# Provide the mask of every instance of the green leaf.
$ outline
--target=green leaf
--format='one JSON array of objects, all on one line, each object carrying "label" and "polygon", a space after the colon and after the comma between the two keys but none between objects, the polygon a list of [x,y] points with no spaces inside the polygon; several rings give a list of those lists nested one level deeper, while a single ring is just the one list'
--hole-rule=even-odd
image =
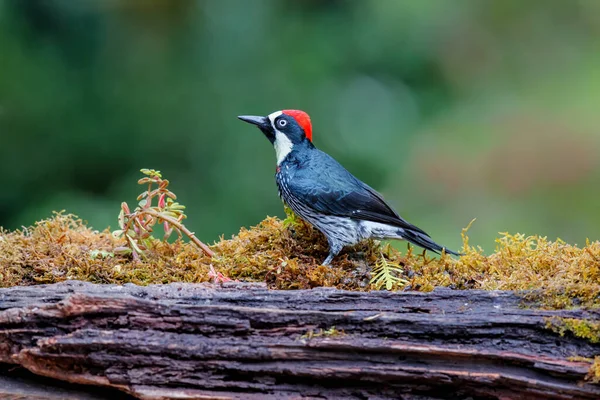
[{"label": "green leaf", "polygon": [[174,203],[168,204],[168,208],[172,210],[183,210],[186,208],[185,206],[180,204],[176,202],[172,202]]},{"label": "green leaf", "polygon": [[153,169],[141,169],[140,172],[145,175],[152,177],[162,178],[161,172]]},{"label": "green leaf", "polygon": [[127,255],[132,253],[132,252],[131,248],[124,246],[119,246],[121,247],[117,247],[113,250],[114,254],[123,255]]},{"label": "green leaf", "polygon": [[114,257],[116,255],[114,253],[102,250],[91,250],[89,253],[91,259],[93,260],[99,258],[103,259],[110,258]]},{"label": "green leaf", "polygon": [[134,251],[138,254],[143,254],[143,252],[140,248],[136,242],[131,236],[127,235],[126,235],[128,242],[132,249]]},{"label": "green leaf", "polygon": [[118,224],[121,229],[124,229],[126,221],[125,220],[125,214],[123,209],[122,208],[118,216]]}]

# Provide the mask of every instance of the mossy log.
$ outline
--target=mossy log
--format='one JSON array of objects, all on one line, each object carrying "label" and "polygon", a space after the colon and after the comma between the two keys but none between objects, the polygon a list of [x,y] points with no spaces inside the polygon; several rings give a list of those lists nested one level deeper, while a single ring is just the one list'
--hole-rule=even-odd
[{"label": "mossy log", "polygon": [[261,284],[228,283],[221,286],[182,284],[143,286],[98,285],[70,280],[60,284],[0,289],[0,363],[16,364],[38,375],[73,383],[115,388],[141,399],[177,399],[357,398],[452,399],[468,398],[497,399],[600,399],[600,386],[584,381],[590,365],[585,359],[600,354],[600,345],[567,333],[561,336],[547,327],[552,317],[599,320],[599,310],[545,310],[523,307],[523,297],[513,292],[436,290],[430,293],[408,292],[354,292],[323,288],[298,291],[268,290]]}]

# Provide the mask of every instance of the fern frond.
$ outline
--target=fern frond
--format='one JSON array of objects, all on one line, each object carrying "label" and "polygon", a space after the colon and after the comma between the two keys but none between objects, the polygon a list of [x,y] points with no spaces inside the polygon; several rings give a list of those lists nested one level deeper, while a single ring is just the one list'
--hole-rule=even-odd
[{"label": "fern frond", "polygon": [[373,287],[378,290],[385,286],[386,290],[392,290],[396,286],[400,286],[406,284],[408,281],[400,277],[403,272],[402,268],[399,264],[390,262],[386,259],[382,253],[380,257],[372,271],[372,278],[370,282]]}]

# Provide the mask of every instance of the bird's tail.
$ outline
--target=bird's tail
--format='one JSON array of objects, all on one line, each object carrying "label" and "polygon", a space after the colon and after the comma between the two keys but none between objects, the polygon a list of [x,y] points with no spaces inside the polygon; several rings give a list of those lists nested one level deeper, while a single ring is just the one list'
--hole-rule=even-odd
[{"label": "bird's tail", "polygon": [[464,255],[451,250],[439,245],[435,242],[427,235],[420,232],[404,229],[401,234],[402,238],[411,243],[421,247],[439,254],[444,250],[446,253],[458,256]]}]

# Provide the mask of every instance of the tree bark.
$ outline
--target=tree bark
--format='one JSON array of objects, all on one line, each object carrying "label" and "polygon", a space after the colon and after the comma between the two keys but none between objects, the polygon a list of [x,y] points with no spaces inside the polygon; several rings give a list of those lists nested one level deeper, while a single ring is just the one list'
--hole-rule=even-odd
[{"label": "tree bark", "polygon": [[424,399],[599,399],[600,386],[583,382],[590,363],[569,358],[600,355],[600,346],[567,334],[563,338],[545,327],[548,317],[599,319],[599,310],[572,310],[550,311],[522,307],[522,298],[514,292],[437,290],[431,293],[405,292],[352,292],[323,288],[301,291],[275,291],[258,284],[230,283],[221,286],[211,285],[172,284],[141,287],[130,285],[100,285],[71,281],[60,284],[0,289],[0,363],[19,365],[36,374],[67,382],[115,388],[142,399],[155,399],[378,398]]},{"label": "tree bark", "polygon": [[72,400],[135,400],[134,398],[126,394],[115,389],[108,389],[91,386],[78,385],[70,383],[42,377],[32,374],[21,368],[6,364],[0,366],[0,400],[63,400],[67,399]]}]

